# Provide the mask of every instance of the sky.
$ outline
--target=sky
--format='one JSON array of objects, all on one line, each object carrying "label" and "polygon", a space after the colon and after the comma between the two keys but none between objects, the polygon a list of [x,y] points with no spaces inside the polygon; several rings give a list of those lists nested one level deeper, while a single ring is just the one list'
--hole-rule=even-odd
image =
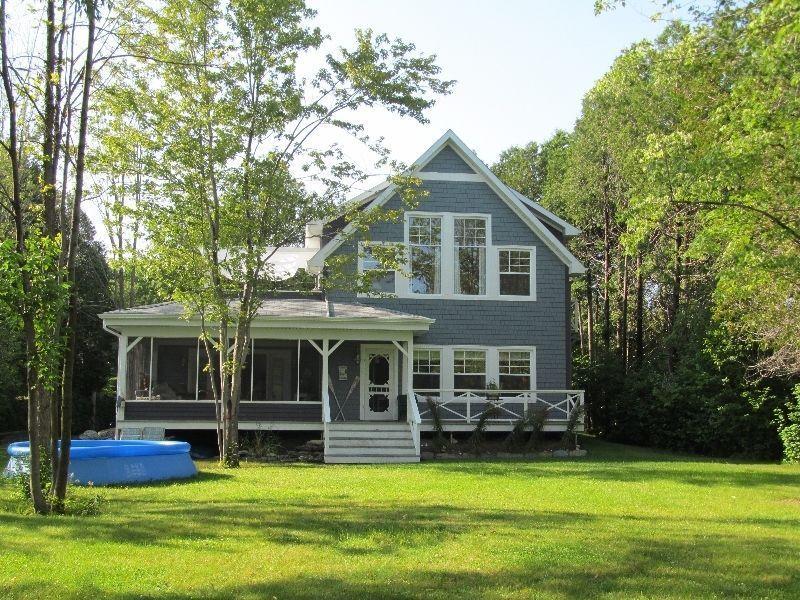
[{"label": "sky", "polygon": [[[309,6],[318,12],[314,21],[330,39],[317,56],[309,59],[309,76],[318,67],[324,53],[340,46],[352,47],[355,28],[367,28],[415,43],[419,52],[437,55],[443,78],[457,80],[451,95],[440,98],[427,115],[429,123],[424,124],[379,111],[364,111],[366,131],[372,138],[383,136],[393,159],[409,165],[448,129],[452,129],[486,164],[493,164],[503,150],[511,146],[544,141],[557,129],[571,130],[580,113],[582,97],[609,68],[620,52],[638,40],[656,37],[664,26],[648,18],[656,6],[650,0],[628,0],[627,5],[596,16],[591,0],[308,0]],[[352,188],[354,194],[383,180],[387,174],[370,168],[376,158],[364,148],[344,141],[348,157],[373,176]],[[100,234],[104,230],[96,202],[88,201],[84,208]]]},{"label": "sky", "polygon": [[451,129],[488,164],[495,162],[502,150],[509,147],[547,139],[556,129],[571,129],[580,113],[582,97],[610,67],[621,51],[640,39],[656,37],[664,26],[648,18],[655,6],[645,0],[628,2],[628,6],[595,16],[592,0],[324,0],[309,1],[309,5],[318,11],[317,23],[336,45],[350,45],[355,27],[368,28],[415,43],[420,52],[437,55],[443,78],[458,80],[452,94],[439,100],[428,115],[430,123],[422,125],[399,117],[371,115],[368,129],[371,135],[384,135],[395,159],[409,164],[446,130]]}]

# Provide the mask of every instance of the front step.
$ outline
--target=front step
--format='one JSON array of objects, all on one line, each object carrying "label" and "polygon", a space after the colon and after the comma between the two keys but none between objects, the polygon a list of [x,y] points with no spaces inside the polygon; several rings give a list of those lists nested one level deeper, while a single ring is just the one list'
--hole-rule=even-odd
[{"label": "front step", "polygon": [[325,459],[325,463],[398,463],[419,462],[419,456],[416,450],[410,426],[402,422],[359,422],[336,422],[327,424]]}]

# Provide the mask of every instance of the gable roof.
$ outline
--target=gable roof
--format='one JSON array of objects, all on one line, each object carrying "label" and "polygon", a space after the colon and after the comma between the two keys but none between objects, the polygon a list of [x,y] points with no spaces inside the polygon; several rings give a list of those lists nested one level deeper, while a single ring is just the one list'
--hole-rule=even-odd
[{"label": "gable roof", "polygon": [[[549,230],[530,209],[532,203],[542,211],[546,210],[529,199],[527,204],[521,199],[521,195],[504,184],[466,145],[452,130],[448,130],[405,171],[404,175],[418,177],[424,180],[432,178],[467,181],[479,181],[487,184],[543,242],[568,267],[571,274],[581,274],[585,272],[585,268],[575,256]],[[451,148],[475,173],[436,173],[425,171],[425,167],[445,148]],[[309,267],[321,269],[325,261],[354,231],[353,225],[348,225],[316,253],[309,261]],[[381,206],[394,195],[396,188],[395,184],[390,184],[378,193],[364,210],[373,210]],[[562,223],[569,225],[564,220],[558,219]]]}]

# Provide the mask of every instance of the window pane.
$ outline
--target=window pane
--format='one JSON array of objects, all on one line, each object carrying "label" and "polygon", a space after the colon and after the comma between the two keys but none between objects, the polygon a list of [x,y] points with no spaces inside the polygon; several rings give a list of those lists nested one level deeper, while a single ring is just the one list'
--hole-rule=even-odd
[{"label": "window pane", "polygon": [[530,353],[526,351],[499,351],[499,386],[501,390],[529,390],[531,383],[531,362]]},{"label": "window pane", "polygon": [[529,251],[519,250],[501,250],[499,254],[499,261],[500,273],[499,278],[501,295],[512,295],[529,296],[531,291],[530,277],[531,269],[531,255]]},{"label": "window pane", "polygon": [[374,292],[391,293],[395,292],[395,271],[383,269],[379,260],[373,256],[369,246],[365,245],[363,248],[362,264],[363,272],[376,271],[377,273],[370,274],[370,290]]},{"label": "window pane", "polygon": [[457,294],[476,295],[485,295],[486,247],[486,223],[484,219],[468,218],[456,218],[454,222],[455,230],[455,290]]},{"label": "window pane", "polygon": [[414,374],[413,383],[415,391],[440,390],[440,375],[436,374]]},{"label": "window pane", "polygon": [[454,381],[455,389],[460,390],[484,390],[486,387],[486,380],[485,375],[458,375],[454,375]]},{"label": "window pane", "polygon": [[411,274],[410,289],[412,293],[425,294],[440,294],[441,252],[441,217],[411,217],[409,223],[409,240],[411,260]]},{"label": "window pane", "polygon": [[414,351],[414,362],[413,369],[414,373],[429,374],[440,374],[440,350],[435,350],[423,349]]},{"label": "window pane", "polygon": [[429,246],[415,246],[411,245],[411,292],[421,294],[440,294],[441,248],[437,246],[433,247]]},{"label": "window pane", "polygon": [[485,375],[485,369],[486,359],[485,352],[481,350],[474,351],[460,350],[454,351],[454,373],[459,374],[478,374]]}]

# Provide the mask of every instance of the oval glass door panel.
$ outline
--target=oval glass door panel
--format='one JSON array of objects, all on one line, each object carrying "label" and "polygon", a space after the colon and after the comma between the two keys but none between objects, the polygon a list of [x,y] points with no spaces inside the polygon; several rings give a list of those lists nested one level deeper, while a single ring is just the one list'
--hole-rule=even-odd
[{"label": "oval glass door panel", "polygon": [[390,366],[389,357],[384,354],[370,354],[368,375],[369,373],[368,404],[370,412],[377,413],[382,413],[388,411],[390,406],[389,396],[390,388]]}]

